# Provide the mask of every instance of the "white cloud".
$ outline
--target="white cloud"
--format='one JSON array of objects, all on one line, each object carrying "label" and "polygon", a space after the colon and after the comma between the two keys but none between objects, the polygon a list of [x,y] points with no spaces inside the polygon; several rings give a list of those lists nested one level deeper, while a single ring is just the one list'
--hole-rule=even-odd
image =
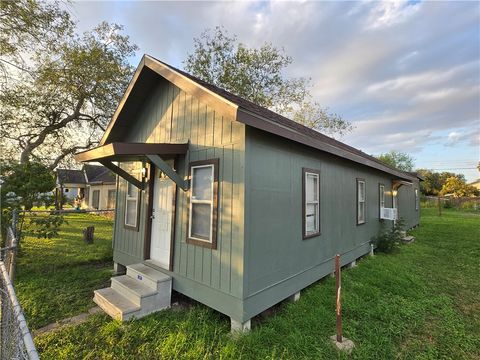
[{"label": "white cloud", "polygon": [[223,24],[231,33],[237,34],[240,41],[250,46],[258,46],[266,41],[284,49],[295,60],[287,74],[294,76],[311,77],[314,87],[312,92],[316,100],[355,124],[356,129],[345,141],[370,153],[384,152],[393,149],[420,149],[432,146],[445,146],[449,133],[457,132],[462,134],[455,146],[478,146],[480,114],[480,74],[478,64],[480,57],[480,36],[478,3],[470,2],[283,2],[238,2],[89,2],[73,3],[81,26],[90,27],[104,19],[125,24],[127,33],[146,52],[178,67],[193,47],[193,37],[198,37],[203,29]]},{"label": "white cloud", "polygon": [[448,134],[446,145],[448,146],[452,146],[459,142],[459,141],[461,138],[462,134],[458,132],[454,131]]},{"label": "white cloud", "polygon": [[416,3],[412,3],[408,1],[382,1],[375,4],[372,8],[367,24],[367,28],[374,29],[393,26],[399,24],[408,20],[419,11],[421,4],[420,2]]}]

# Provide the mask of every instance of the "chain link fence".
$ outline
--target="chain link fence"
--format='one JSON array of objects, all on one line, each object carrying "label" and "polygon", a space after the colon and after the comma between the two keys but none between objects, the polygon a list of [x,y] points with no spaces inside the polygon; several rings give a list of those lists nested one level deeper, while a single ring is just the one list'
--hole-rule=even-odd
[{"label": "chain link fence", "polygon": [[480,197],[449,197],[445,196],[441,197],[431,196],[421,196],[421,204],[422,208],[434,208],[438,207],[447,208],[477,212],[480,212]]},{"label": "chain link fence", "polygon": [[16,257],[18,246],[18,240],[12,227],[8,227],[6,236],[5,247],[0,249],[0,333],[0,360],[11,360],[22,359],[35,360],[39,358],[20,305],[16,297],[12,282],[14,275]]}]

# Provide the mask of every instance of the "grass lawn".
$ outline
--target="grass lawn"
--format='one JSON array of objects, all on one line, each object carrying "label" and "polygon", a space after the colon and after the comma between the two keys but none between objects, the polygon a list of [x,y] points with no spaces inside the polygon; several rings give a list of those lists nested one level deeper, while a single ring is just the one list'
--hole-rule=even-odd
[{"label": "grass lawn", "polygon": [[[63,224],[58,237],[51,239],[39,239],[35,237],[27,236],[22,240],[21,249],[18,260],[15,287],[20,302],[24,310],[30,329],[33,330],[59,320],[81,313],[94,306],[92,301],[93,291],[109,280],[112,268],[112,221],[100,216],[88,214],[69,214],[64,216],[67,223]],[[94,244],[88,245],[83,242],[82,229],[91,225],[95,226],[95,237]]]},{"label": "grass lawn", "polygon": [[237,339],[232,338],[229,333],[230,326],[228,318],[200,304],[178,309],[173,308],[147,317],[143,319],[122,324],[103,315],[94,315],[84,324],[64,328],[60,331],[39,336],[35,341],[43,359],[202,359],[328,359],[343,358],[368,359],[480,359],[480,278],[479,274],[480,244],[480,216],[447,210],[438,218],[435,209],[425,209],[422,218],[422,225],[413,232],[417,239],[415,243],[403,246],[394,254],[362,259],[357,267],[343,272],[343,300],[344,334],[355,342],[356,348],[350,357],[336,352],[329,342],[329,336],[334,334],[335,326],[334,303],[334,279],[329,277],[303,290],[300,302],[282,304],[267,316],[254,318],[252,332]]}]

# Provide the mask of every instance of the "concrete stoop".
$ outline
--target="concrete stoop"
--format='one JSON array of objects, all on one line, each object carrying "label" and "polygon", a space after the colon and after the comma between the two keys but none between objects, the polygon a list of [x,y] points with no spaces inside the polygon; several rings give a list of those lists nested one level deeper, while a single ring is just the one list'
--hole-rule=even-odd
[{"label": "concrete stoop", "polygon": [[109,315],[113,318],[123,321],[128,320],[133,317],[140,318],[157,311],[169,308],[171,303],[171,289],[172,281],[171,277],[146,265],[141,263],[127,266],[126,275],[112,277],[111,287],[94,291],[94,297],[93,301]]},{"label": "concrete stoop", "polygon": [[412,236],[404,236],[401,241],[403,242],[401,243],[407,244],[411,243],[415,241],[415,238]]}]

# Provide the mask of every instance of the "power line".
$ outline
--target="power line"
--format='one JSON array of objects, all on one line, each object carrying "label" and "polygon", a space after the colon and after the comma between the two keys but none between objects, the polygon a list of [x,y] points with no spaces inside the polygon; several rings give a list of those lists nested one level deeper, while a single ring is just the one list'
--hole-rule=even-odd
[{"label": "power line", "polygon": [[471,167],[473,168],[428,168],[431,170],[465,170],[476,169],[476,167]]}]

